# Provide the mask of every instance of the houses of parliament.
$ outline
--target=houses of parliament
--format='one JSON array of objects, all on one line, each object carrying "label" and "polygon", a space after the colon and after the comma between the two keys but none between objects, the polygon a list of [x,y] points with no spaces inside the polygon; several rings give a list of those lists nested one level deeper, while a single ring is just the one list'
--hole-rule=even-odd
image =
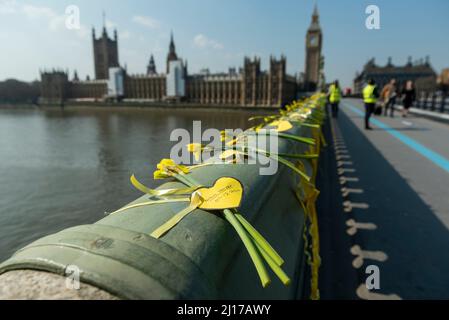
[{"label": "houses of parliament", "polygon": [[144,74],[136,75],[129,74],[126,67],[122,68],[119,63],[118,40],[117,30],[111,38],[104,26],[101,34],[98,38],[94,29],[92,29],[92,37],[95,72],[95,79],[79,80],[76,70],[71,80],[67,71],[59,70],[41,71],[41,103],[61,103],[65,101],[104,101],[110,99],[115,99],[123,101],[153,102],[178,101],[195,104],[226,106],[264,106],[279,107],[295,99],[299,90],[310,91],[315,89],[319,81],[322,41],[322,33],[320,28],[318,11],[315,7],[312,17],[312,21],[306,35],[306,53],[305,70],[301,81],[286,72],[286,58],[283,54],[280,58],[270,57],[269,70],[261,70],[261,60],[257,57],[251,58],[245,57],[241,69],[230,68],[228,72],[211,74],[207,70],[198,74],[189,74],[188,70],[187,61],[181,59],[177,54],[173,34],[171,35],[164,73],[159,72],[152,54]]}]

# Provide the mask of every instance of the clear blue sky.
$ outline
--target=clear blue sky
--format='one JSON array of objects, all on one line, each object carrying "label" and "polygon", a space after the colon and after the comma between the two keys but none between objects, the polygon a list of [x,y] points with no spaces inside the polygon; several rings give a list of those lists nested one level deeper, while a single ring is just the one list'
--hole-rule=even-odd
[{"label": "clear blue sky", "polygon": [[[144,73],[150,54],[154,53],[158,70],[165,71],[165,58],[168,47],[170,29],[174,32],[178,55],[189,61],[189,72],[196,72],[202,68],[209,67],[211,71],[223,71],[232,66],[238,67],[242,65],[243,55],[257,55],[262,57],[262,67],[266,68],[270,53],[278,56],[283,52],[287,57],[287,68],[290,75],[304,70],[305,34],[310,21],[314,0],[74,0],[50,0],[28,1],[0,0],[0,79],[15,78],[26,80],[37,80],[39,68],[62,67],[72,71],[76,68],[82,78],[93,73],[91,30],[93,24],[97,29],[97,34],[101,32],[103,8],[106,12],[107,22],[111,35],[113,26],[119,30],[119,56],[121,64],[127,63],[129,72]],[[392,56],[394,63],[404,64],[410,54],[414,59],[430,55],[432,63],[437,72],[449,65],[449,0],[339,0],[317,0],[324,37],[325,70],[328,80],[340,78],[345,86],[351,85],[355,72],[360,69],[370,57],[376,57],[376,61],[382,64],[386,63],[388,56]],[[367,30],[365,26],[365,7],[370,4],[378,5],[381,13],[381,30]],[[72,4],[80,7],[81,29],[76,32],[65,28],[65,7]]]}]

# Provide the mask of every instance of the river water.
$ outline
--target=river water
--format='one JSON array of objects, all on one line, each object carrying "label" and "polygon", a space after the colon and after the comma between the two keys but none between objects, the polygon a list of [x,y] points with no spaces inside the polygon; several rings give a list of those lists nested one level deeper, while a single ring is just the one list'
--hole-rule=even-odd
[{"label": "river water", "polygon": [[174,109],[124,109],[79,108],[62,110],[46,110],[26,109],[22,110],[0,109],[0,261],[5,260],[18,249],[41,237],[75,225],[92,223],[104,217],[105,212],[110,212],[139,197],[140,193],[132,188],[129,182],[130,174],[135,173],[144,182],[152,187],[160,183],[152,181],[152,172],[160,159],[169,156],[171,147],[177,142],[170,142],[170,133],[177,128],[184,128],[191,131],[193,121],[198,120],[202,121],[202,129],[212,128],[223,129],[248,128],[249,124],[247,119],[256,112],[243,110],[214,110],[194,109],[190,110]]}]

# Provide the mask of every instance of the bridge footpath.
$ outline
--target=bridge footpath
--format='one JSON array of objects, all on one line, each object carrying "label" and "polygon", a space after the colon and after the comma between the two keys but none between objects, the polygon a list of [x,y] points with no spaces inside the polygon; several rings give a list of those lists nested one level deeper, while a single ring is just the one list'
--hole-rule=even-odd
[{"label": "bridge footpath", "polygon": [[[346,99],[342,101],[339,119],[330,119],[329,134],[329,152],[323,159],[322,167],[327,167],[328,173],[322,170],[321,174],[327,175],[331,183],[321,186],[322,194],[320,209],[322,262],[321,279],[322,298],[409,299],[449,298],[449,125],[423,118],[411,116],[403,119],[398,112],[395,118],[375,117],[372,122],[373,131],[364,131],[364,111],[362,101],[358,99]],[[368,292],[364,284],[368,276],[365,272],[369,265],[378,266],[380,273],[380,289]],[[338,210],[332,210],[332,205],[337,205]]]}]

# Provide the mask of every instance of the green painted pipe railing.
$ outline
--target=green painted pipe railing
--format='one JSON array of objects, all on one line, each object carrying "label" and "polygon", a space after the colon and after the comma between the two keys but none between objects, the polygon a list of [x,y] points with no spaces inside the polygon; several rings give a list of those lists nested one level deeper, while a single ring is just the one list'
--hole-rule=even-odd
[{"label": "green painted pipe railing", "polygon": [[[287,299],[306,298],[307,275],[304,235],[306,215],[295,194],[300,178],[284,165],[279,164],[278,172],[272,176],[259,176],[259,165],[238,164],[232,165],[221,164],[194,169],[191,174],[194,179],[209,187],[219,178],[224,176],[237,178],[244,185],[244,198],[239,210],[271,244],[285,260],[284,270],[292,280],[289,287],[274,279],[268,288],[262,288],[254,267],[240,239],[233,228],[220,215],[197,209],[159,240],[148,235],[187,205],[183,203],[171,203],[135,208],[121,213],[108,216],[93,224],[73,227],[38,240],[15,253],[11,258],[0,265],[0,275],[21,270],[38,270],[65,276],[68,266],[77,266],[80,270],[80,282],[91,285],[122,299]],[[309,146],[291,140],[279,139],[279,153],[305,153]],[[312,129],[307,126],[295,126],[288,133],[305,137],[312,137]],[[184,186],[177,182],[168,182],[158,189],[164,189]],[[306,174],[313,175],[310,161],[303,161]],[[149,196],[143,196],[131,204],[148,201]]]}]

